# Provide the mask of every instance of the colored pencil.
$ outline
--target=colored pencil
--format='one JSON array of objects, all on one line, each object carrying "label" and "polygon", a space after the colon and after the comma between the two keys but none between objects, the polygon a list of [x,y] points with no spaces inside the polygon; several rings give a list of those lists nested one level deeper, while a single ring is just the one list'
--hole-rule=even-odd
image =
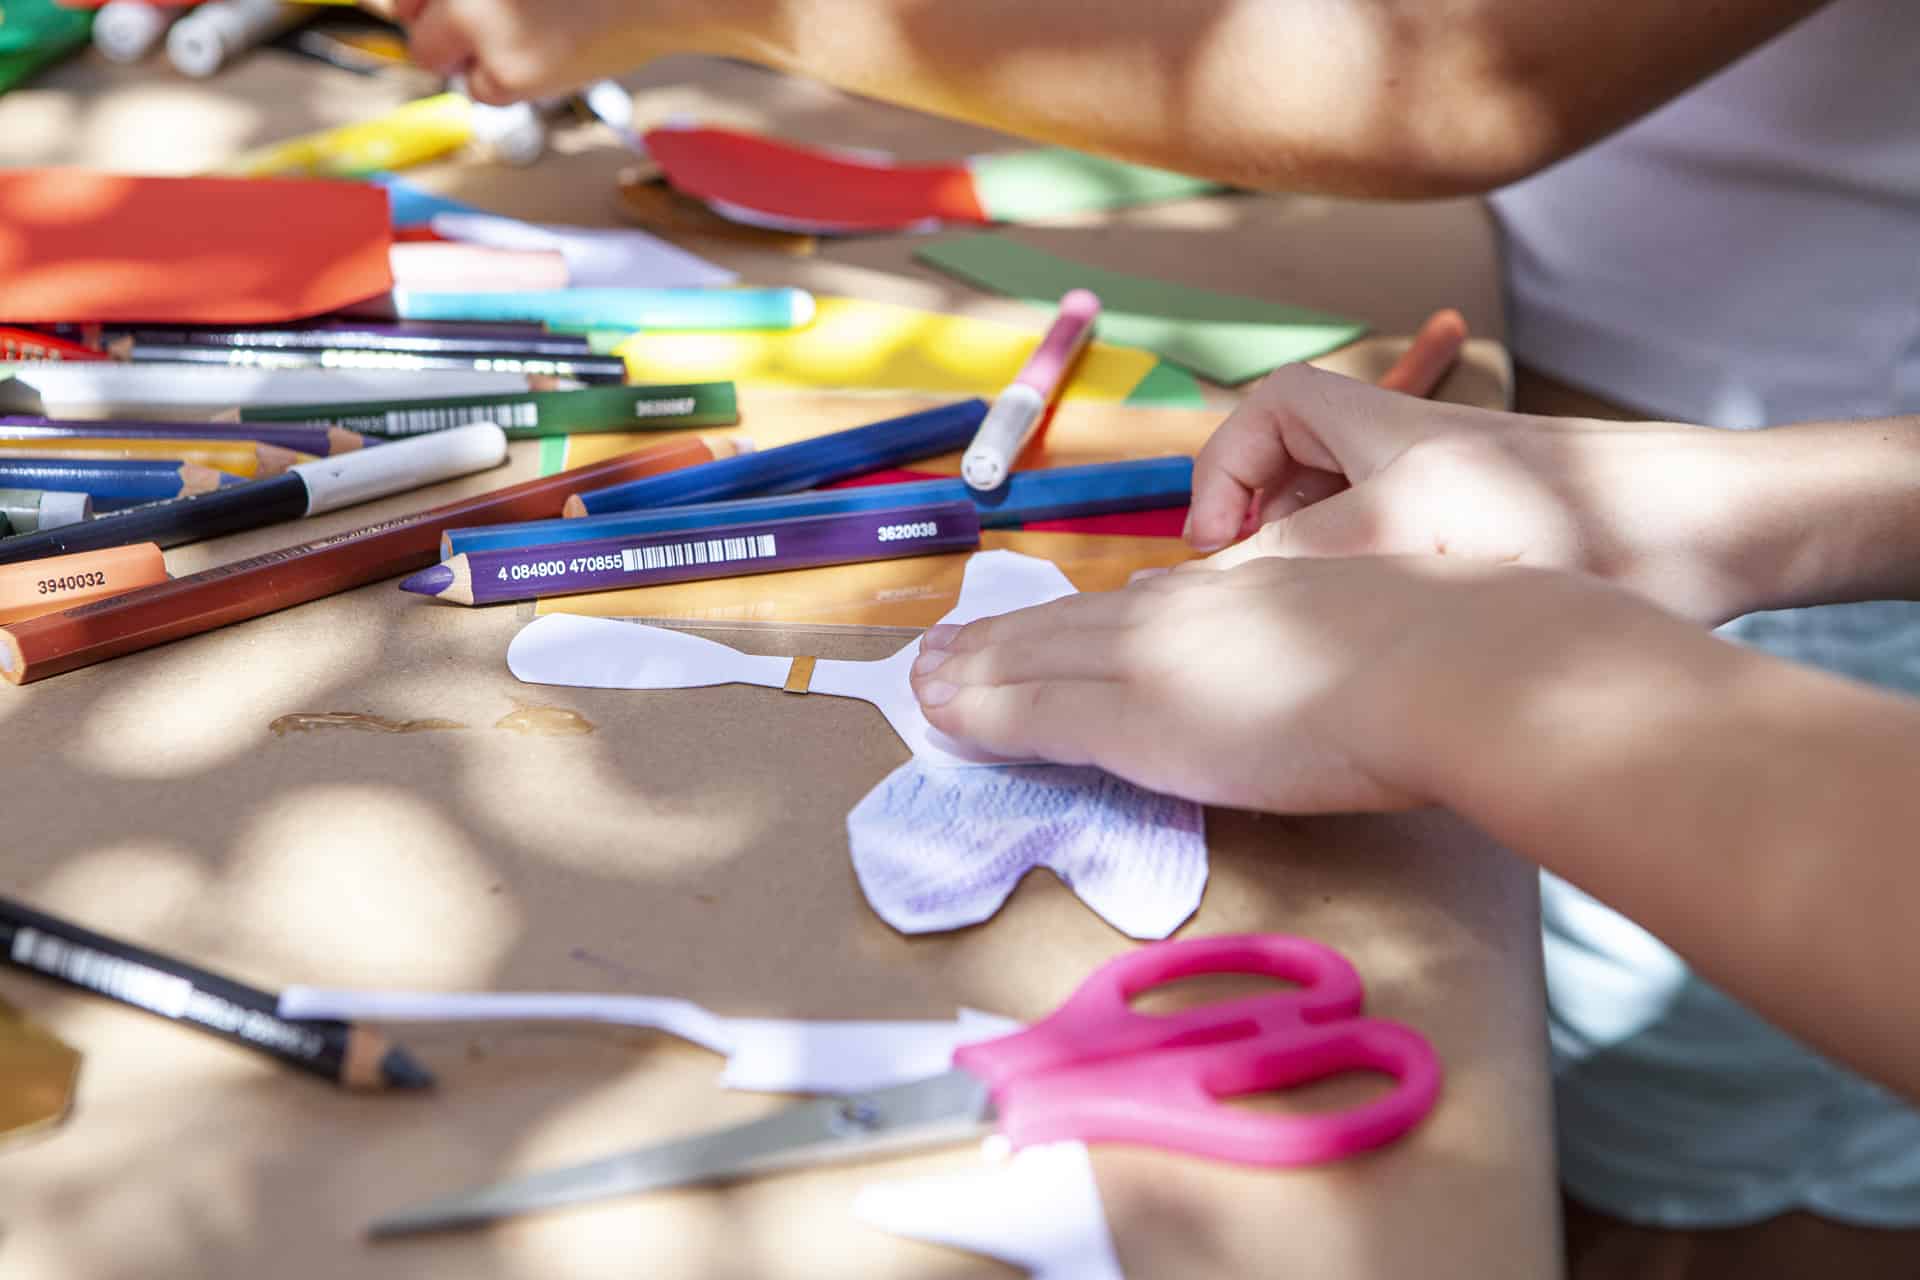
[{"label": "colored pencil", "polygon": [[995,400],[984,422],[962,457],[962,476],[968,486],[983,493],[990,493],[1001,485],[1041,421],[1071,366],[1088,343],[1101,308],[1100,298],[1087,289],[1072,289],[1062,297],[1055,320],[1011,384]]},{"label": "colored pencil", "polygon": [[198,464],[245,478],[280,474],[303,456],[294,451],[248,441],[142,437],[78,436],[59,435],[0,439],[0,458],[62,458],[78,460],[162,460]]},{"label": "colored pencil", "polygon": [[279,1017],[277,996],[140,947],[102,935],[8,899],[0,898],[0,952],[13,966],[206,1031],[352,1089],[420,1089],[432,1086],[433,1078],[412,1056],[373,1029],[331,1020],[290,1020]]},{"label": "colored pencil", "polygon": [[0,415],[0,440],[85,437],[108,439],[151,439],[190,438],[196,440],[246,442],[268,445],[318,457],[362,448],[366,441],[358,433],[323,424],[277,424],[245,427],[232,422],[190,423],[169,421],[95,420],[58,420],[25,415]]},{"label": "colored pencil", "polygon": [[160,501],[213,490],[222,484],[225,473],[193,464],[141,461],[74,460],[54,458],[0,459],[0,485],[12,488],[86,493],[92,496],[96,509],[105,509],[105,504],[124,504]]},{"label": "colored pencil", "polygon": [[84,493],[23,489],[0,488],[0,513],[5,515],[13,532],[26,533],[52,528],[93,518],[93,507],[91,497]]},{"label": "colored pencil", "polygon": [[568,499],[565,515],[594,515],[804,489],[965,447],[988,410],[984,401],[976,398],[717,462],[681,473],[581,492]]},{"label": "colored pencil", "polygon": [[327,369],[264,370],[225,366],[159,365],[111,361],[98,363],[52,362],[0,365],[0,376],[11,375],[11,381],[0,383],[0,411],[72,417],[75,409],[85,409],[83,416],[138,417],[157,410],[162,417],[216,414],[236,406],[424,396],[503,394],[529,391],[536,385],[527,375],[478,371],[337,370]]},{"label": "colored pencil", "polygon": [[110,358],[103,352],[74,341],[29,329],[0,326],[0,360],[11,361],[75,360],[85,362],[96,362]]},{"label": "colored pencil", "polygon": [[963,499],[938,504],[844,512],[552,546],[533,546],[457,555],[401,582],[401,589],[462,605],[487,604],[705,579],[969,550],[978,547],[981,523],[976,506]]},{"label": "colored pencil", "polygon": [[152,543],[139,543],[0,566],[0,624],[42,615],[165,580],[167,572],[160,547]]},{"label": "colored pencil", "polygon": [[0,564],[149,540],[168,547],[322,513],[491,468],[505,462],[507,450],[504,434],[492,424],[476,424],[432,436],[299,464],[283,475],[185,499],[139,507],[89,521],[0,541]]},{"label": "colored pencil", "polygon": [[982,528],[1014,528],[1028,522],[1184,506],[1190,499],[1192,460],[1184,456],[1016,472],[994,494],[980,494],[958,478],[821,490],[483,528],[450,530],[442,540],[442,557],[520,547],[552,545],[698,529],[761,520],[782,519],[967,500],[977,505]]},{"label": "colored pencil", "polygon": [[1468,335],[1467,322],[1459,311],[1450,308],[1436,311],[1421,326],[1410,345],[1377,384],[1383,388],[1421,397],[1430,396],[1456,362]]},{"label": "colored pencil", "polygon": [[587,383],[625,383],[627,364],[618,356],[587,351],[548,355],[454,351],[420,352],[347,348],[325,349],[265,348],[228,345],[141,344],[122,341],[111,349],[117,357],[136,363],[217,365],[267,369],[370,369],[428,371],[484,371],[564,377]]},{"label": "colored pencil", "polygon": [[145,327],[108,330],[103,336],[109,347],[116,340],[145,345],[228,346],[265,349],[365,350],[428,353],[454,351],[530,355],[562,355],[584,353],[590,349],[584,335],[547,332],[542,325],[521,323],[333,320],[309,322],[300,326],[225,328],[197,326],[163,328]]},{"label": "colored pencil", "polygon": [[816,308],[812,294],[794,288],[664,288],[571,288],[548,291],[486,292],[426,292],[396,288],[386,304],[398,318],[437,320],[517,320],[580,327],[626,328],[630,330],[705,330],[792,329],[810,324]]},{"label": "colored pencil", "polygon": [[710,383],[588,388],[564,391],[523,392],[505,396],[472,396],[242,408],[242,422],[278,421],[287,418],[328,422],[370,435],[396,437],[440,430],[478,420],[497,422],[513,440],[582,433],[731,425],[739,421],[734,383]]},{"label": "colored pencil", "polygon": [[301,545],[274,551],[0,629],[0,676],[15,684],[24,684],[423,568],[436,561],[440,536],[450,527],[554,517],[568,493],[583,485],[614,483],[710,461],[735,447],[731,440],[688,437]]}]

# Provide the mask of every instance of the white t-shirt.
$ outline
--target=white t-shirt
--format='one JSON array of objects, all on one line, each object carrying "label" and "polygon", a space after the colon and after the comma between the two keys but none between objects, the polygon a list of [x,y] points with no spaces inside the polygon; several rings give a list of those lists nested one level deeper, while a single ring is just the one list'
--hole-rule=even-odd
[{"label": "white t-shirt", "polygon": [[[1733,427],[1920,412],[1920,0],[1839,0],[1659,112],[1493,199],[1506,239],[1511,340],[1520,361],[1654,416]],[[1731,1225],[1798,1208],[1868,1225],[1920,1226],[1920,1114],[1795,1042],[1701,981],[1658,939],[1550,876],[1543,883],[1563,1180],[1579,1199],[1633,1220],[1679,1226]],[[1751,615],[1725,629],[1737,639],[1786,656],[1920,693],[1920,604],[1880,603]]]}]

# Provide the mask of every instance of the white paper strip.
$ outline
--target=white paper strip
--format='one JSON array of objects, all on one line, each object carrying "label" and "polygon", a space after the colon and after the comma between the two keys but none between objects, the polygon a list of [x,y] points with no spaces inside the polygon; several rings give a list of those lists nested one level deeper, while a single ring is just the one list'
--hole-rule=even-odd
[{"label": "white paper strip", "polygon": [[[507,654],[510,671],[523,682],[580,687],[663,689],[738,683],[782,687],[790,665],[787,659],[742,654],[722,644],[679,631],[616,620],[557,614],[535,620],[514,637]],[[910,667],[920,648],[917,639],[887,658],[872,662],[821,660],[815,665],[810,692],[867,700],[877,707],[916,757],[941,765],[1014,763],[948,737],[928,723],[909,682]],[[1053,562],[1006,551],[977,552],[967,563],[958,604],[941,621],[959,624],[1072,595],[1073,585]]]},{"label": "white paper strip", "polygon": [[571,287],[719,287],[736,283],[738,274],[647,232],[635,229],[604,229],[530,223],[489,214],[448,212],[432,216],[429,226],[443,238],[496,249],[558,251],[567,263]]},{"label": "white paper strip", "polygon": [[513,1022],[536,1021],[592,1022],[659,1029],[729,1057],[720,1082],[730,1088],[771,1092],[846,1093],[890,1086],[936,1075],[950,1067],[953,1050],[963,1043],[992,1038],[1020,1029],[1016,1021],[964,1008],[954,1021],[823,1021],[723,1017],[687,1000],[665,997],[566,993],[447,993],[330,989],[296,986],[284,990],[277,1009],[282,1017],[377,1022]]},{"label": "white paper strip", "polygon": [[1086,1147],[1077,1141],[1029,1147],[1006,1161],[963,1172],[870,1184],[858,1192],[852,1207],[855,1218],[889,1233],[985,1254],[1026,1269],[1037,1280],[1123,1280]]}]

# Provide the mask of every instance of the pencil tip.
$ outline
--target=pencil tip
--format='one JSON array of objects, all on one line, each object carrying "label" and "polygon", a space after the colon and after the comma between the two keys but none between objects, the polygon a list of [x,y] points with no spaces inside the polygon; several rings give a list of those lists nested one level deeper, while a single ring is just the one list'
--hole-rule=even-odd
[{"label": "pencil tip", "polygon": [[388,1050],[380,1061],[381,1076],[390,1087],[402,1089],[424,1089],[434,1086],[434,1077],[402,1048],[394,1047]]},{"label": "pencil tip", "polygon": [[454,582],[454,571],[444,564],[436,564],[414,574],[402,581],[399,586],[403,591],[430,596],[437,596]]}]

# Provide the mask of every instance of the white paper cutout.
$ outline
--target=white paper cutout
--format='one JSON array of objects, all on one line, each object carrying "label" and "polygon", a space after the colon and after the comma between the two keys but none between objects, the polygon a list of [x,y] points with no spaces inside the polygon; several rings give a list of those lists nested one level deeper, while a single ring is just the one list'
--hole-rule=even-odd
[{"label": "white paper cutout", "polygon": [[1202,805],[1144,790],[1095,768],[1029,764],[990,770],[938,769],[916,760],[899,767],[848,814],[847,825],[855,874],[870,905],[888,924],[906,934],[961,928],[990,918],[1032,868],[1049,867],[1086,904],[1123,933],[1141,939],[1166,938],[1198,909],[1209,874]]},{"label": "white paper cutout", "polygon": [[1027,1147],[1007,1161],[968,1171],[869,1184],[856,1195],[852,1208],[855,1218],[886,1232],[984,1254],[1026,1269],[1035,1280],[1123,1280],[1086,1146],[1070,1141]]},{"label": "white paper cutout", "polygon": [[[783,687],[791,666],[790,659],[742,654],[728,646],[683,632],[620,621],[561,614],[539,618],[518,633],[508,649],[508,668],[523,683],[631,689],[670,689],[736,683]],[[912,690],[908,673],[921,645],[917,639],[877,663],[822,659],[814,666],[810,692],[863,699],[878,708],[916,757],[942,764],[1004,764],[1013,762],[952,739],[928,723]],[[1057,599],[1076,590],[1053,562],[1006,551],[979,552],[968,560],[958,603],[941,621],[956,625]]]},{"label": "white paper cutout", "polygon": [[454,993],[340,990],[295,986],[284,989],[277,1008],[281,1017],[376,1022],[553,1021],[606,1023],[662,1030],[728,1057],[720,1082],[728,1088],[766,1092],[847,1093],[886,1087],[934,1076],[950,1069],[953,1050],[962,1044],[993,1038],[1020,1029],[1017,1021],[963,1007],[954,1021],[838,1021],[723,1017],[683,998],[571,993]]},{"label": "white paper cutout", "polygon": [[651,234],[637,229],[606,229],[530,223],[487,213],[441,212],[431,216],[430,229],[447,239],[499,249],[557,251],[565,258],[572,287],[721,287],[737,282],[738,274]]}]

